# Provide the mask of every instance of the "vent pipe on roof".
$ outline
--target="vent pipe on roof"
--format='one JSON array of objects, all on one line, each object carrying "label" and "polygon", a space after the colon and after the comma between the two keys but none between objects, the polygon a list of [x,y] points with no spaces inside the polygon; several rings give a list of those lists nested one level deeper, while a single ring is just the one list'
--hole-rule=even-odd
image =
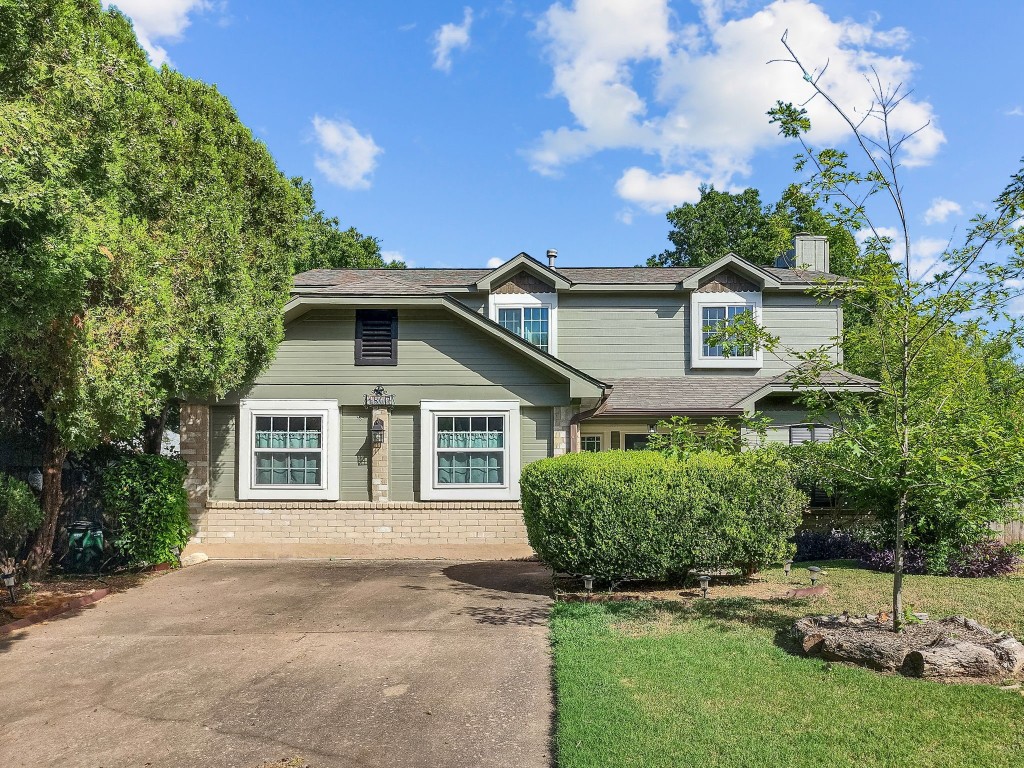
[{"label": "vent pipe on roof", "polygon": [[554,270],[556,259],[558,254],[557,250],[553,249],[547,249],[548,266]]}]

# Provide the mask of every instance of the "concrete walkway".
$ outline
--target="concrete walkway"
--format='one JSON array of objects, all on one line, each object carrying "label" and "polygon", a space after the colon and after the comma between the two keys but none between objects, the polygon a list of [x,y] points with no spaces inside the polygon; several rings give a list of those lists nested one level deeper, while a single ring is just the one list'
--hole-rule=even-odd
[{"label": "concrete walkway", "polygon": [[361,766],[549,767],[552,708],[547,630],[549,571],[535,563],[499,562],[455,564],[439,562],[215,561],[159,577],[136,589],[109,597],[75,614],[0,638],[0,766],[251,768],[300,755],[314,768]]}]

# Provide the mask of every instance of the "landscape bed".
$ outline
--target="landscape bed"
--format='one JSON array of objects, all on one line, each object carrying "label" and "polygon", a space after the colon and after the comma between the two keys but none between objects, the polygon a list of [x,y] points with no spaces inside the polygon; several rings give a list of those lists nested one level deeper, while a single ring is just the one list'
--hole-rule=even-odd
[{"label": "landscape bed", "polygon": [[[824,562],[828,594],[804,601],[774,598],[788,587],[806,586],[805,571],[796,568],[788,580],[780,570],[768,572],[755,584],[712,585],[712,599],[679,598],[680,590],[639,593],[636,601],[557,602],[552,619],[558,713],[557,749],[561,768],[635,765],[654,768],[682,765],[719,766],[1012,766],[1024,764],[1024,696],[1011,680],[1007,686],[929,683],[799,656],[789,633],[794,619],[810,614],[873,613],[885,608],[892,576],[859,569],[852,562]],[[915,609],[936,616],[967,614],[992,627],[1024,635],[1024,575],[997,579],[959,579],[919,576],[907,577],[906,599]]]}]

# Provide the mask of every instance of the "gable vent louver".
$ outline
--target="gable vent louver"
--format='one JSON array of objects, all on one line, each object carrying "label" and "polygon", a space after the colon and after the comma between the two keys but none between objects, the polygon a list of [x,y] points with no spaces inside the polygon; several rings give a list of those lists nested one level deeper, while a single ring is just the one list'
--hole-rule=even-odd
[{"label": "gable vent louver", "polygon": [[358,310],[356,317],[356,347],[355,352],[356,364],[365,365],[397,365],[397,312],[393,310]]}]

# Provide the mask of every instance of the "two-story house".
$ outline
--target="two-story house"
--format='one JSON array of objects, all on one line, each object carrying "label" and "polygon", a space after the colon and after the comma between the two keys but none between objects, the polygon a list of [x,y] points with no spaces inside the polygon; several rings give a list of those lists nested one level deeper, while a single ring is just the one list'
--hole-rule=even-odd
[{"label": "two-story house", "polygon": [[[810,424],[785,376],[794,362],[756,349],[723,350],[712,335],[714,327],[748,311],[790,350],[832,344],[842,335],[842,307],[818,301],[808,290],[817,280],[842,280],[828,274],[827,240],[799,235],[784,266],[764,269],[729,254],[705,268],[558,268],[553,250],[546,265],[522,253],[493,269],[318,270],[298,275],[285,314],[285,336],[270,367],[247,390],[214,402],[182,405],[181,453],[191,466],[188,484],[196,537],[192,548],[227,556],[515,556],[529,554],[519,503],[519,473],[527,462],[568,452],[642,448],[657,421],[678,414],[700,419],[762,412],[772,419],[769,439],[798,442],[827,435],[827,426]],[[867,390],[872,382],[840,373],[820,385]]]}]

